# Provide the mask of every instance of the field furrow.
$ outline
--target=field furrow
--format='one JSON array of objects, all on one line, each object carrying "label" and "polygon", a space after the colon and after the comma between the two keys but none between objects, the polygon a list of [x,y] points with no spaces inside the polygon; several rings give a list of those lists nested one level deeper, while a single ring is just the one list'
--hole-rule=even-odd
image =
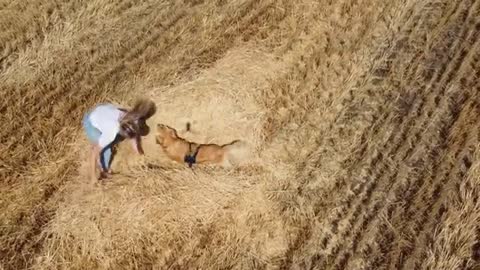
[{"label": "field furrow", "polygon": [[[444,208],[448,207],[445,203],[446,194],[456,185],[462,183],[467,172],[460,164],[469,163],[471,151],[476,145],[476,139],[478,136],[478,126],[475,115],[477,112],[475,103],[472,103],[472,95],[465,91],[459,90],[464,93],[457,93],[452,102],[451,106],[455,114],[459,115],[458,125],[455,129],[456,133],[449,134],[449,139],[452,143],[452,149],[448,151],[449,158],[445,162],[444,168],[440,168],[439,177],[435,177],[432,182],[429,182],[429,190],[418,194],[422,199],[418,202],[412,198],[410,201],[415,202],[416,210],[410,209],[414,207],[406,207],[406,211],[416,218],[413,219],[420,222],[413,225],[412,231],[416,236],[415,244],[411,247],[412,253],[412,258],[416,258],[427,255],[420,249],[418,249],[420,243],[427,245],[428,239],[432,240],[432,233],[431,229],[441,222],[442,213]],[[417,269],[423,263],[416,260],[415,265]],[[477,60],[474,67],[471,71],[477,70],[479,67]],[[479,83],[475,78],[471,86]],[[416,189],[428,189],[422,185]],[[462,131],[467,129],[471,130],[467,132]],[[460,101],[454,100],[460,97]],[[407,267],[412,264],[406,263]],[[410,255],[407,251],[405,255]],[[403,257],[408,258],[408,256]]]},{"label": "field furrow", "polygon": [[[393,208],[397,205],[404,205],[401,203],[405,201],[407,202],[412,201],[416,194],[418,189],[423,183],[423,178],[427,177],[426,172],[427,171],[431,173],[436,171],[435,159],[442,155],[442,149],[433,149],[433,152],[428,152],[421,156],[417,156],[416,160],[410,161],[405,160],[407,164],[413,164],[412,176],[407,178],[419,179],[410,183],[407,189],[404,187],[398,191],[393,192],[402,196],[395,198],[387,199],[388,204],[392,204],[382,213],[387,213],[386,216],[387,221],[391,217]],[[385,238],[379,241],[382,245],[382,249],[379,254],[379,259],[386,260],[393,258],[398,258],[405,259],[405,254],[397,254],[392,257],[385,257],[385,254],[388,254],[388,246],[396,242],[392,233],[388,231],[388,226],[384,226],[377,230],[379,234],[381,231]],[[452,114],[455,115],[455,109],[449,109],[446,114],[440,114],[431,109],[426,112],[427,119],[433,115],[442,119],[448,119]],[[446,148],[447,142],[445,141],[439,144],[434,142],[434,138],[425,138],[425,135],[421,135],[417,133],[409,137],[414,138],[418,138],[422,137],[422,142],[433,144],[437,144]],[[441,101],[438,96],[433,99],[435,104],[428,105],[430,108],[434,108],[438,106]],[[425,127],[425,122],[420,125],[419,132],[425,133],[430,131],[428,127]],[[463,98],[452,107],[458,106],[461,107],[466,98]],[[428,122],[428,126],[440,126],[431,121]],[[462,97],[461,93],[453,93],[454,97]],[[404,214],[400,214],[395,211],[394,215],[401,217],[405,216]],[[444,122],[440,122],[442,127],[448,127],[448,124]],[[449,85],[449,83],[445,81],[441,81],[440,85]],[[434,168],[425,169],[424,166],[429,166],[433,164]],[[455,63],[463,63],[463,59],[460,61],[452,61],[455,66]],[[381,264],[377,261],[372,265],[376,267]],[[439,130],[439,134],[445,134],[446,130]],[[460,67],[456,66],[450,70],[456,71]],[[452,75],[449,75],[443,78],[450,79]],[[417,143],[409,143],[409,145],[420,145]],[[429,163],[427,157],[433,159]],[[408,209],[410,205],[406,205],[405,208]],[[414,151],[411,147],[408,151]],[[381,218],[386,218],[382,214]],[[403,264],[399,263],[396,267]]]},{"label": "field furrow", "polygon": [[[378,138],[377,142],[383,142],[379,149],[376,143],[370,150],[365,167],[361,171],[358,182],[361,183],[352,189],[352,193],[343,203],[345,206],[345,210],[340,212],[332,222],[332,232],[336,234],[339,223],[344,229],[337,238],[342,239],[349,239],[349,236],[360,237],[360,233],[379,209],[378,204],[378,199],[372,201],[372,195],[381,195],[386,188],[377,184],[384,185],[390,182],[386,179],[391,179],[396,177],[398,173],[398,169],[395,164],[405,159],[407,154],[399,155],[395,155],[400,149],[412,144],[405,143],[407,136],[415,121],[420,115],[425,102],[420,94],[418,99],[413,98],[414,102],[404,114],[396,115],[394,121],[401,124],[396,128],[388,127],[388,119],[392,120],[393,116],[387,116],[379,119],[380,123],[387,123],[384,131],[373,128],[371,134],[365,137],[369,139],[377,133],[382,134],[391,134],[386,138]],[[337,255],[339,251],[349,251],[350,248],[334,247],[333,258]],[[339,262],[341,264],[346,262],[346,258],[351,255],[347,254],[340,255]],[[357,241],[345,241],[345,242],[355,246]],[[396,132],[386,132],[386,130],[393,130],[400,129]],[[373,192],[378,188],[381,192]],[[331,234],[325,237],[332,238]],[[371,213],[363,215],[366,211]]]}]

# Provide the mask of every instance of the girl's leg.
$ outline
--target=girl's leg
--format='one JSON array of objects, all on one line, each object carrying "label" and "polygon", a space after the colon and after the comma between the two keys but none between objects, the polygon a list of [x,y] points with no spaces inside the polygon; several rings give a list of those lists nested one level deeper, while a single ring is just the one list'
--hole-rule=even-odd
[{"label": "girl's leg", "polygon": [[90,179],[92,184],[95,184],[98,180],[97,176],[96,175],[96,170],[98,162],[98,146],[97,146],[93,144],[91,145],[90,164]]},{"label": "girl's leg", "polygon": [[97,143],[100,136],[101,132],[94,127],[89,120],[89,113],[85,114],[82,122],[84,130],[91,145],[90,164],[90,177],[92,182],[96,182],[98,179],[96,176],[96,168],[100,165],[99,162],[99,156],[100,150],[98,147]]},{"label": "girl's leg", "polygon": [[100,160],[103,171],[108,173],[110,171],[111,159],[112,154],[112,150],[111,146],[107,146],[103,151],[101,154]]},{"label": "girl's leg", "polygon": [[118,137],[117,139],[105,148],[103,153],[100,155],[101,159],[101,164],[99,165],[103,168],[107,168],[103,172],[105,177],[109,177],[113,173],[111,169],[111,165],[116,153],[116,149],[115,148],[118,144],[120,142]]}]

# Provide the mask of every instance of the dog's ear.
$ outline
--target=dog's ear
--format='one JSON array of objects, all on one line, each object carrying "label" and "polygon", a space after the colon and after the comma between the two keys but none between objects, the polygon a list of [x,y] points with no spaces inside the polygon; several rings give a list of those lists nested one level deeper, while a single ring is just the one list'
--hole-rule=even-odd
[{"label": "dog's ear", "polygon": [[166,126],[165,127],[167,131],[167,134],[174,138],[178,138],[178,136],[176,130],[170,127]]},{"label": "dog's ear", "polygon": [[158,122],[156,126],[157,132],[160,132],[165,126],[163,124],[159,123]]}]

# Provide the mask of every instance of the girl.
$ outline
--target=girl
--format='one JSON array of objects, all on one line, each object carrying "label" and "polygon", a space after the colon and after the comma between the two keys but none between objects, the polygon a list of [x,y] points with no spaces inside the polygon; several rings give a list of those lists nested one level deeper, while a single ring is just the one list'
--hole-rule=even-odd
[{"label": "girl", "polygon": [[[143,154],[143,150],[141,146],[141,136],[145,136],[148,131],[148,127],[145,122],[149,118],[156,112],[156,107],[153,101],[145,99],[139,99],[131,110],[122,109],[112,104],[101,104],[97,106],[92,110],[84,115],[83,122],[83,126],[87,136],[92,146],[90,165],[91,168],[90,175],[93,182],[100,179],[110,177],[112,173],[110,168],[112,157],[112,147],[124,139],[129,139],[137,153]],[[96,178],[96,171],[97,165],[100,169],[100,177]]]}]

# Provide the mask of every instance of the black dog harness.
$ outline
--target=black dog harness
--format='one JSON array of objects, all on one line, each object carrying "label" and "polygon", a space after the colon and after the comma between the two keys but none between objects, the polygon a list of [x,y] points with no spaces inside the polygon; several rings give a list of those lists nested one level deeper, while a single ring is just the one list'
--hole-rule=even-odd
[{"label": "black dog harness", "polygon": [[199,145],[193,153],[192,150],[192,143],[190,143],[189,146],[189,154],[185,155],[184,160],[184,162],[188,164],[191,169],[193,165],[195,162],[196,164],[196,157],[199,151],[200,147]]}]

